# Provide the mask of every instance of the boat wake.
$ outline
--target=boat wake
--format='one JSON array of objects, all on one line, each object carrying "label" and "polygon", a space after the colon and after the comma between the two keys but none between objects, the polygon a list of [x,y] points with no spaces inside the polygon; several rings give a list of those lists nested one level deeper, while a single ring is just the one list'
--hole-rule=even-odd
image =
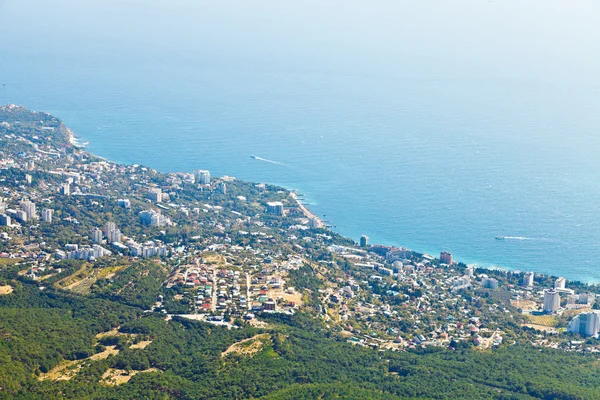
[{"label": "boat wake", "polygon": [[496,236],[495,239],[498,240],[509,240],[528,241],[547,241],[552,239],[542,238],[523,237],[521,236]]},{"label": "boat wake", "polygon": [[504,239],[511,240],[535,240],[532,238],[518,236],[505,236]]},{"label": "boat wake", "polygon": [[280,162],[268,159],[253,155],[250,157],[256,160],[273,164],[278,165],[285,166],[285,164]]}]

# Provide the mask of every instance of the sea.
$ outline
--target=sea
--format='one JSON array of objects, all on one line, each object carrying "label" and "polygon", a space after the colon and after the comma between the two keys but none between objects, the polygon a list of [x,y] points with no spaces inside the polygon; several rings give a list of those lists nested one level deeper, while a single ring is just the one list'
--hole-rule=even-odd
[{"label": "sea", "polygon": [[244,180],[277,184],[301,193],[306,204],[337,231],[356,240],[367,234],[371,243],[402,246],[430,255],[449,250],[457,261],[488,267],[543,273],[588,282],[600,282],[600,4],[595,0],[431,0],[409,1],[305,0],[296,2],[275,0],[104,0],[0,0],[0,104],[14,103],[53,114],[62,119],[95,154],[116,162],[144,164],[164,172],[209,169],[213,176],[229,175]]}]

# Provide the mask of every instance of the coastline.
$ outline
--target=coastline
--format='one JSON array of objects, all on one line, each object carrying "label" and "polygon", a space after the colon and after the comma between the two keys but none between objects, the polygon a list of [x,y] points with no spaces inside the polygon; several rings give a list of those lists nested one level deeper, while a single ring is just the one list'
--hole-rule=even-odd
[{"label": "coastline", "polygon": [[305,205],[300,202],[296,193],[290,190],[290,197],[292,197],[295,201],[298,207],[306,217],[310,220],[314,221],[314,228],[327,228],[327,227],[321,219],[314,213],[308,209]]},{"label": "coastline", "polygon": [[[306,205],[302,204],[298,196],[292,189],[288,189],[282,186],[283,189],[287,190],[304,216],[313,222],[313,228],[323,229],[327,229],[335,232],[331,227],[324,223],[314,212],[309,209]],[[468,260],[465,264],[473,266],[482,270],[493,271],[501,271],[505,273],[515,273],[524,272],[529,270],[514,269],[506,266],[501,266],[490,263],[479,261],[474,261]],[[73,146],[80,149],[85,149],[87,143],[81,144],[80,140],[71,129],[65,125],[65,131],[67,135],[68,142]],[[577,279],[569,278],[568,275],[561,275],[573,282],[580,282],[589,285],[597,285],[600,283],[596,280],[590,279]],[[538,275],[551,277],[555,277],[560,275],[554,275],[549,272],[534,272]],[[105,158],[87,151],[91,155],[103,160],[109,161]],[[389,246],[401,246],[397,242]],[[413,252],[421,253],[419,250],[411,249]],[[456,261],[461,262],[460,257],[456,257]],[[347,236],[340,233],[336,232],[342,236]],[[118,161],[114,163],[121,164]],[[350,237],[348,238],[355,241],[355,240]]]},{"label": "coastline", "polygon": [[[83,149],[86,147],[87,143],[80,143],[79,139],[71,129],[65,126],[65,129],[67,137],[68,142],[74,147],[81,149]],[[101,157],[94,155],[95,156],[101,158]]]}]

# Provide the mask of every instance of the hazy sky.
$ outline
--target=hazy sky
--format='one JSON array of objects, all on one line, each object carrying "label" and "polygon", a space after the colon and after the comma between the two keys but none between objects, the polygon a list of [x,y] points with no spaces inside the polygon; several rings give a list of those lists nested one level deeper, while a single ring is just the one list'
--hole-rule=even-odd
[{"label": "hazy sky", "polygon": [[558,79],[597,85],[600,68],[600,2],[593,0],[513,0],[491,1],[482,0],[358,1],[288,1],[274,0],[270,1],[130,0],[83,1],[79,0],[5,0],[0,12],[0,49],[5,56],[62,57],[88,62],[95,57],[113,59],[117,68],[121,59],[128,62],[137,56],[142,62],[182,64],[191,59],[209,66],[238,67],[269,70],[296,69],[326,73],[366,74],[434,78],[479,78],[500,77],[546,81]]}]

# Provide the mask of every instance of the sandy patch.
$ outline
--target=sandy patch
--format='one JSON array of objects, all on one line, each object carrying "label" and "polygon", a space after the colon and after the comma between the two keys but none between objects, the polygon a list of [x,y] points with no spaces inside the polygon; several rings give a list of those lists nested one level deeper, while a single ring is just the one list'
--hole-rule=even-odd
[{"label": "sandy patch", "polygon": [[140,373],[161,372],[155,368],[151,368],[146,370],[140,371],[129,371],[110,368],[103,374],[101,383],[105,385],[112,386],[116,386],[124,384],[130,381],[132,377]]},{"label": "sandy patch", "polygon": [[88,360],[102,360],[107,358],[111,355],[116,355],[120,352],[119,351],[116,347],[117,346],[107,346],[105,350],[103,352],[95,354],[88,358]]},{"label": "sandy patch", "polygon": [[6,286],[0,286],[0,295],[6,295],[12,293],[14,289],[13,287],[9,285],[4,285]]},{"label": "sandy patch", "polygon": [[145,348],[153,342],[150,340],[147,341],[141,341],[130,346],[130,349],[143,349]]},{"label": "sandy patch", "polygon": [[270,334],[260,334],[250,338],[249,338],[233,344],[226,350],[222,352],[221,357],[225,357],[230,354],[234,353],[247,356],[251,356],[257,353],[262,350],[266,343],[270,338]]},{"label": "sandy patch", "polygon": [[528,311],[534,311],[538,309],[538,305],[534,302],[529,300],[511,300],[510,302],[513,307],[523,309],[521,310]]},{"label": "sandy patch", "polygon": [[73,378],[81,368],[82,360],[77,360],[73,361],[64,361],[59,364],[47,373],[43,373],[37,378],[41,381],[48,380],[56,381],[65,380],[69,380]]},{"label": "sandy patch", "polygon": [[108,358],[111,355],[116,355],[120,352],[113,346],[109,346],[102,352],[85,359],[70,361],[64,361],[48,372],[39,376],[39,380],[53,380],[51,381],[69,380],[73,378],[79,371],[85,361],[92,360],[100,360]]},{"label": "sandy patch", "polygon": [[266,329],[273,328],[274,326],[263,321],[257,320],[258,319],[253,319],[249,321],[248,320],[248,324],[252,326],[257,328],[261,328]]},{"label": "sandy patch", "polygon": [[122,333],[118,331],[119,327],[115,328],[110,331],[98,333],[95,337],[98,339],[101,339],[105,337],[114,336],[127,336],[127,334]]},{"label": "sandy patch", "polygon": [[267,291],[267,297],[275,299],[283,298],[286,303],[293,302],[300,307],[302,304],[302,293],[296,291],[293,293],[288,293],[284,290],[278,289],[271,289]]},{"label": "sandy patch", "polygon": [[206,264],[225,264],[226,260],[224,256],[219,254],[213,253],[206,253],[202,255],[202,257]]}]

